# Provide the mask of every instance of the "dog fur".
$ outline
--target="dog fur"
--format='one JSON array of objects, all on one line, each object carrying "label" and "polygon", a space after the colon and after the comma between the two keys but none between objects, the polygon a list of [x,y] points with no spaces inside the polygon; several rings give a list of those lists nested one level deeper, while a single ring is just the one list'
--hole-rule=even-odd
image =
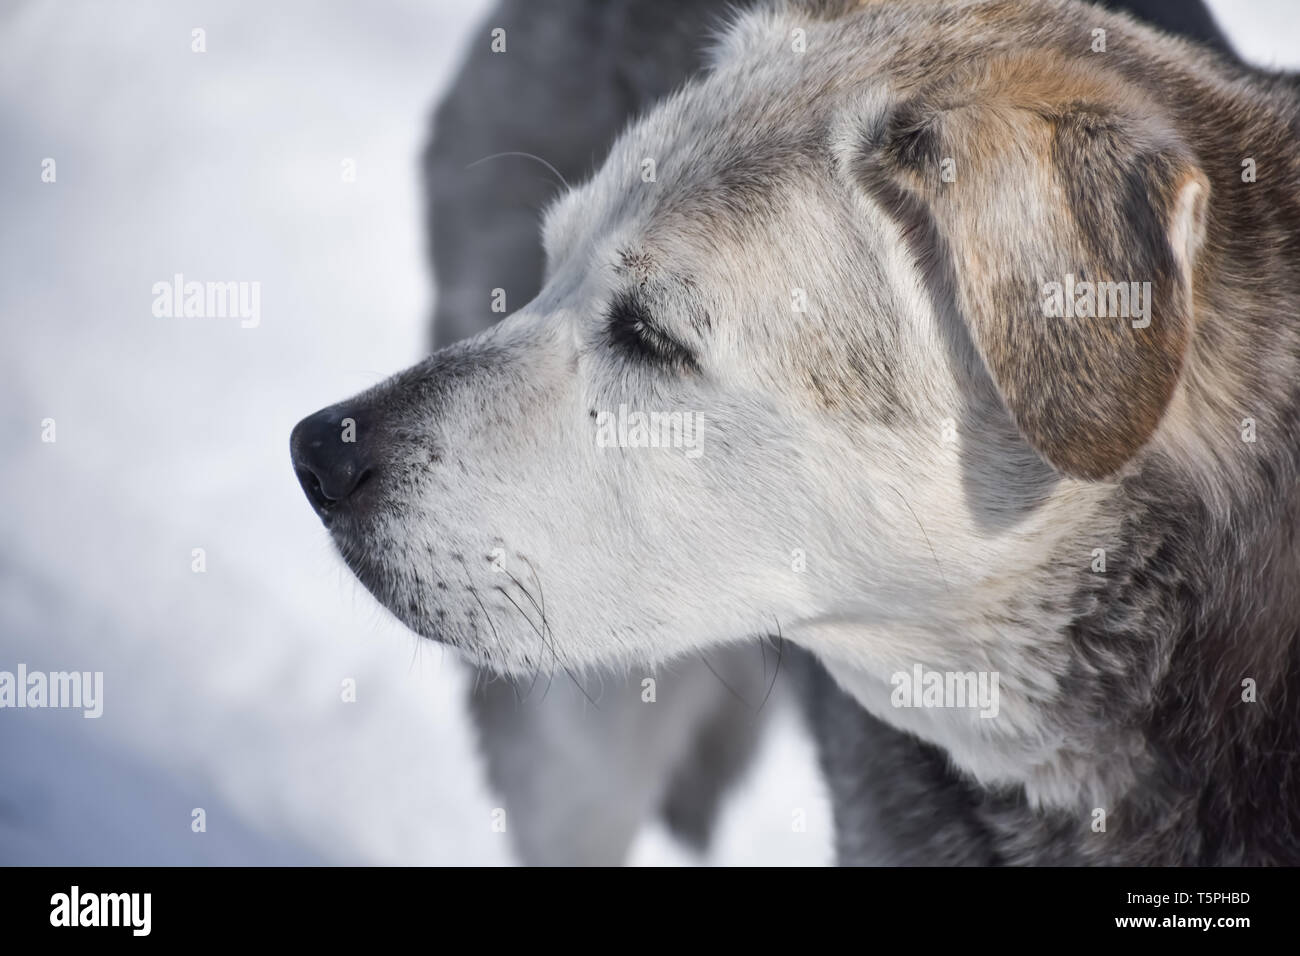
[{"label": "dog fur", "polygon": [[[717,43],[710,68],[628,129],[593,180],[560,199],[546,219],[547,272],[541,294],[511,318],[349,402],[374,475],[329,522],[344,558],[375,595],[417,632],[455,645],[483,666],[526,677],[539,669],[637,668],[779,630],[826,666],[809,677],[835,803],[840,861],[1060,863],[1293,863],[1300,859],[1300,643],[1296,639],[1296,282],[1296,94],[1291,79],[1251,71],[1119,16],[1061,0],[1020,3],[772,3],[740,15]],[[1152,283],[1152,322],[1045,319],[1039,290],[1063,274]],[[914,666],[999,674],[1003,705],[991,721],[967,710],[893,707],[889,676]],[[697,461],[660,449],[598,448],[595,420],[619,405],[706,416],[705,451]],[[1242,180],[1247,158],[1262,175]]]}]

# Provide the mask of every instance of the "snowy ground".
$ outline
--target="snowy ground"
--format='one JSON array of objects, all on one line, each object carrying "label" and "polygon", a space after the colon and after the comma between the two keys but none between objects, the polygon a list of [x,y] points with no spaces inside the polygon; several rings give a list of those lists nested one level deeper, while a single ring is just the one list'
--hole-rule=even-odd
[{"label": "snowy ground", "polygon": [[[487,5],[481,0],[367,2],[8,2],[0,11],[0,312],[7,346],[0,355],[0,432],[5,449],[0,537],[0,669],[104,671],[104,717],[54,710],[0,710],[0,863],[509,863],[463,712],[464,673],[452,655],[414,641],[341,568],[287,465],[287,436],[296,419],[419,358],[428,310],[416,161],[430,105]],[[807,741],[787,713],[727,819],[710,863],[823,862],[829,858],[829,817]],[[174,275],[261,282],[261,326],[242,330],[237,320],[155,319],[151,286]],[[1296,65],[1292,1],[1213,4],[1240,47],[1257,61]],[[633,854],[642,863],[691,862],[662,832],[650,831]],[[790,833],[791,807],[808,809],[808,833]],[[191,53],[192,28],[206,28],[207,53]],[[57,183],[40,182],[43,158],[57,160]],[[207,833],[190,832],[194,807],[207,811]],[[358,702],[341,702],[341,681],[356,679]],[[192,549],[206,550],[207,573],[191,572]],[[41,420],[55,419],[57,442],[41,442]],[[342,183],[343,159],[356,161],[357,182]]]}]

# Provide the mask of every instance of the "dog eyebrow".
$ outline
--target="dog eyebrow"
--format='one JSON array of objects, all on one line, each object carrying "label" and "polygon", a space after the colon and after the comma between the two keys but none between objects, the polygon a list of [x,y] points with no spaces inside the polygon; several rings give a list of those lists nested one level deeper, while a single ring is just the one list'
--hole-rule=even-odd
[{"label": "dog eyebrow", "polygon": [[[691,329],[697,336],[703,336],[712,330],[712,319],[710,313],[701,303],[697,284],[691,276],[674,273],[661,273],[652,277],[655,271],[656,261],[654,254],[646,249],[628,246],[617,250],[617,262],[614,269],[619,273],[630,274],[637,284],[627,292],[630,297],[628,305],[638,308],[649,316],[653,316],[653,311],[650,307],[654,299],[653,290],[657,287],[670,287],[679,291],[685,307],[681,310]],[[662,328],[662,324],[651,319],[649,324]],[[650,303],[645,300],[645,293],[650,293]]]},{"label": "dog eyebrow", "polygon": [[624,247],[617,251],[619,271],[636,273],[643,286],[654,266],[654,257],[648,252],[643,249],[636,249],[629,247]]}]

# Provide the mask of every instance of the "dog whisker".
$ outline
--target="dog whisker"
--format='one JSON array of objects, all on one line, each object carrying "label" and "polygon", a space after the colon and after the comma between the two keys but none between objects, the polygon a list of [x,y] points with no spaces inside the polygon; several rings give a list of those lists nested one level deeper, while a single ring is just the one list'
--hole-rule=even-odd
[{"label": "dog whisker", "polygon": [[564,176],[551,164],[542,158],[531,153],[523,151],[507,151],[489,155],[466,165],[464,169],[469,169],[488,161],[506,157],[518,157],[531,159],[541,164],[558,178],[563,187],[566,191],[571,188]]},{"label": "dog whisker", "polygon": [[776,685],[780,673],[780,669],[783,657],[784,640],[779,619],[774,616],[774,620],[777,627],[777,658],[776,665],[772,680],[768,687],[762,702],[758,709],[760,713],[766,705]]},{"label": "dog whisker", "polygon": [[699,657],[709,671],[728,692],[733,697],[747,709],[751,707],[747,700],[726,681],[717,671],[710,662],[705,654],[700,653]]}]

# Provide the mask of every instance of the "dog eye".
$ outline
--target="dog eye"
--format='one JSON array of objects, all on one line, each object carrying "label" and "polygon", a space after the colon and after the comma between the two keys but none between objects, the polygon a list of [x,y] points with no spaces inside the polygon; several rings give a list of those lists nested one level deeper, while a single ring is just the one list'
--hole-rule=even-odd
[{"label": "dog eye", "polygon": [[696,358],[690,349],[678,342],[657,325],[643,303],[631,295],[622,295],[614,301],[607,313],[609,337],[612,345],[626,356],[654,363],[666,367],[697,369]]}]

